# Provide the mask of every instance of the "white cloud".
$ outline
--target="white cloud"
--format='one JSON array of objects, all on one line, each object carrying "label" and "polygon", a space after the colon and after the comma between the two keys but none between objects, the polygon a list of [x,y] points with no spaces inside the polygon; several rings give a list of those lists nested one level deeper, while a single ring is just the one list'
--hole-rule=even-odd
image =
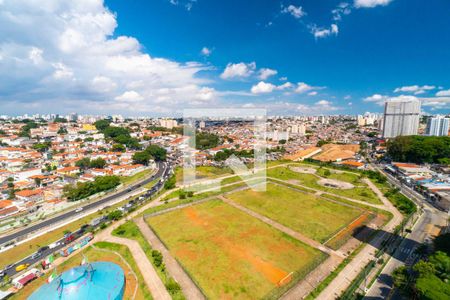
[{"label": "white cloud", "polygon": [[117,87],[117,85],[114,81],[107,77],[103,76],[97,76],[93,78],[92,82],[92,86],[94,90],[95,91],[103,93],[104,92],[109,92],[113,90]]},{"label": "white cloud", "polygon": [[339,33],[339,29],[337,25],[336,24],[332,24],[331,27],[331,33],[337,35]]},{"label": "white cloud", "polygon": [[394,0],[354,0],[354,6],[357,8],[372,8],[378,6],[385,6]]},{"label": "white cloud", "polygon": [[289,82],[287,82],[278,86],[273,84],[264,82],[265,81],[261,81],[257,84],[252,86],[251,91],[253,94],[270,93],[276,90],[280,91],[293,88],[293,84]]},{"label": "white cloud", "polygon": [[375,94],[371,96],[364,99],[364,102],[373,102],[379,105],[384,105],[385,102],[390,101],[400,101],[417,100],[421,101],[422,105],[431,107],[434,109],[443,109],[450,108],[450,97],[418,97],[411,95],[402,95],[393,97],[379,94]]},{"label": "white cloud", "polygon": [[246,78],[253,74],[256,68],[256,64],[255,62],[247,63],[239,62],[241,63],[232,64],[234,63],[228,63],[224,71],[220,76],[223,79],[244,78]]},{"label": "white cloud", "polygon": [[310,26],[311,33],[313,34],[316,39],[325,38],[331,35],[337,35],[339,31],[337,24],[331,24],[329,28],[318,27],[315,25]]},{"label": "white cloud", "polygon": [[259,74],[258,78],[261,80],[265,80],[270,77],[276,75],[278,72],[275,70],[268,68],[263,68],[259,70]]},{"label": "white cloud", "polygon": [[421,86],[415,85],[411,85],[413,86],[406,86],[398,88],[397,87],[394,91],[395,93],[402,92],[413,93],[417,95],[418,94],[422,94],[427,92],[425,91],[428,91],[436,89],[436,87],[435,86],[425,85]]},{"label": "white cloud", "polygon": [[323,87],[312,86],[303,82],[299,82],[296,87],[295,90],[295,92],[300,94],[308,92],[315,90],[323,89]]},{"label": "white cloud", "polygon": [[448,90],[443,90],[436,93],[436,96],[441,97],[443,97],[450,96],[450,89]]},{"label": "white cloud", "polygon": [[374,94],[374,95],[367,97],[362,100],[365,102],[374,102],[380,105],[383,105],[389,98],[389,96],[378,94]]},{"label": "white cloud", "polygon": [[317,105],[324,106],[332,105],[330,104],[332,103],[326,100],[321,100],[319,102],[318,100],[315,104]]},{"label": "white cloud", "polygon": [[306,15],[306,14],[302,7],[300,6],[297,7],[291,4],[291,5],[282,8],[282,13],[287,13],[291,14],[294,18],[299,19]]},{"label": "white cloud", "polygon": [[144,99],[138,92],[134,91],[127,91],[122,94],[116,97],[115,96],[115,100],[123,102],[135,102],[140,101]]},{"label": "white cloud", "polygon": [[267,93],[271,93],[275,88],[276,90],[276,86],[270,83],[266,83],[262,81],[259,82],[259,83],[253,86],[252,85],[251,91],[252,93],[256,94]]},{"label": "white cloud", "polygon": [[308,95],[311,96],[315,96],[319,93],[316,91],[311,91],[313,92],[309,92]]},{"label": "white cloud", "polygon": [[345,15],[349,15],[351,12],[352,11],[349,3],[343,2],[336,7],[336,8],[332,10],[333,20],[337,22],[342,20],[342,17]]},{"label": "white cloud", "polygon": [[202,55],[207,57],[211,55],[212,53],[212,49],[205,47],[203,47],[201,51],[201,53]]},{"label": "white cloud", "polygon": [[[0,47],[1,51],[0,70],[0,108],[6,103],[15,103],[11,111],[27,111],[31,108],[35,107],[42,112],[64,112],[68,111],[91,112],[95,110],[99,113],[116,112],[122,113],[163,111],[163,105],[170,110],[181,107],[195,105],[196,101],[216,101],[217,95],[206,86],[210,81],[199,77],[197,72],[211,68],[196,62],[181,63],[171,60],[151,56],[143,51],[139,41],[132,37],[114,34],[117,25],[116,15],[105,7],[103,0],[87,0],[67,1],[45,0],[38,1],[20,0],[3,0],[1,5],[0,22],[0,38]],[[135,106],[126,105],[122,100],[143,99]],[[119,99],[110,104],[110,99]]]},{"label": "white cloud", "polygon": [[285,77],[280,77],[279,80],[282,81],[286,81],[288,78],[284,76]]}]

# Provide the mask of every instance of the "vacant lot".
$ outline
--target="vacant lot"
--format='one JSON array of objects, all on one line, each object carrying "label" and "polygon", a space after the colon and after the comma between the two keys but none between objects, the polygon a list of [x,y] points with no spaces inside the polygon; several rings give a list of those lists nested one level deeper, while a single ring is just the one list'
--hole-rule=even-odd
[{"label": "vacant lot", "polygon": [[[210,201],[150,218],[146,220],[201,288],[208,298],[215,299],[258,299],[279,286],[280,281],[293,271],[298,271],[305,276],[325,258],[325,254],[300,242],[262,222],[219,200]],[[283,280],[283,284],[287,284],[290,280]]]},{"label": "vacant lot", "polygon": [[[364,186],[362,187],[357,187],[350,189],[342,189],[327,187],[319,184],[317,181],[321,178],[312,174],[305,174],[296,172],[285,167],[276,167],[278,168],[268,169],[267,174],[268,177],[272,177],[284,180],[298,180],[301,185],[317,190],[323,191],[341,196],[358,200],[364,201],[375,204],[381,204],[381,201],[377,197],[375,193],[369,188]],[[329,178],[346,181],[349,181],[351,174],[343,173],[345,174],[333,174]],[[363,185],[363,183],[355,183],[355,185]]]},{"label": "vacant lot", "polygon": [[250,209],[293,229],[302,234],[320,242],[324,242],[331,236],[351,222],[363,212],[359,209],[350,207],[332,202],[308,193],[299,192],[287,187],[268,183],[266,192],[256,192],[252,190],[246,190],[227,195],[226,197]]}]

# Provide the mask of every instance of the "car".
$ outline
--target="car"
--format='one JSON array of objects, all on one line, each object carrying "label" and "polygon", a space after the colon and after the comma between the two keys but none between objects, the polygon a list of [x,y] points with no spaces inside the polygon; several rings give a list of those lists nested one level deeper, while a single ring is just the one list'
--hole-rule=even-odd
[{"label": "car", "polygon": [[5,265],[4,271],[11,269],[13,266],[14,265],[10,264],[6,266]]},{"label": "car", "polygon": [[49,249],[49,246],[44,246],[40,248],[40,250],[39,248],[37,252],[40,253],[41,253]]},{"label": "car", "polygon": [[19,272],[26,269],[27,267],[28,269],[29,264],[27,263],[25,264],[18,265],[15,269],[17,273],[18,272]]},{"label": "car", "polygon": [[31,259],[35,259],[40,257],[42,254],[39,252],[37,252],[31,255]]},{"label": "car", "polygon": [[85,224],[81,226],[80,229],[82,230],[86,230],[90,225],[89,224]]},{"label": "car", "polygon": [[50,248],[48,249],[53,249],[60,245],[60,242],[55,242],[53,243],[48,246]]},{"label": "car", "polygon": [[81,207],[78,208],[74,211],[77,213],[82,211],[84,209]]},{"label": "car", "polygon": [[0,270],[0,278],[3,278],[6,274],[6,272],[2,270],[1,272]]},{"label": "car", "polygon": [[72,235],[72,232],[68,231],[70,232],[65,233],[64,235],[64,239],[65,239],[71,235]]}]

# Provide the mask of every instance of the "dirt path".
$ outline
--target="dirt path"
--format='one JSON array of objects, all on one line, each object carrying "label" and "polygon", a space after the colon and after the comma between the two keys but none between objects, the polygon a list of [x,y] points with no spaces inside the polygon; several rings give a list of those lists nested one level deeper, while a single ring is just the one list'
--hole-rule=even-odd
[{"label": "dirt path", "polygon": [[141,232],[150,244],[152,248],[157,250],[161,252],[163,256],[164,263],[171,276],[179,283],[181,287],[186,298],[195,300],[200,299],[205,299],[202,293],[188,275],[184,271],[168,250],[162,243],[145,222],[143,218],[141,217],[134,220]]},{"label": "dirt path", "polygon": [[153,299],[158,300],[170,300],[171,298],[165,287],[163,283],[156,272],[153,266],[149,261],[146,255],[142,249],[137,241],[123,238],[116,237],[111,235],[112,229],[117,226],[112,226],[107,229],[96,236],[94,240],[100,240],[123,245],[127,246],[131,253],[144,279],[145,283],[149,289],[152,295]]}]

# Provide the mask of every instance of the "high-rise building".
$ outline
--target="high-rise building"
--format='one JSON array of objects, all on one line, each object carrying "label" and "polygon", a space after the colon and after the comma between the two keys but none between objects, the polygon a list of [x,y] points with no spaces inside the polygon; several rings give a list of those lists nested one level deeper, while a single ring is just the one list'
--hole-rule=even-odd
[{"label": "high-rise building", "polygon": [[383,134],[383,138],[393,138],[399,136],[416,135],[418,131],[420,114],[421,104],[419,100],[411,99],[403,99],[399,100],[393,100],[386,102],[385,107],[384,114],[384,118],[383,125],[384,123]]},{"label": "high-rise building", "polygon": [[441,116],[436,116],[438,117],[429,118],[427,124],[426,130],[426,134],[432,136],[448,136],[450,123],[450,118],[446,118]]}]

